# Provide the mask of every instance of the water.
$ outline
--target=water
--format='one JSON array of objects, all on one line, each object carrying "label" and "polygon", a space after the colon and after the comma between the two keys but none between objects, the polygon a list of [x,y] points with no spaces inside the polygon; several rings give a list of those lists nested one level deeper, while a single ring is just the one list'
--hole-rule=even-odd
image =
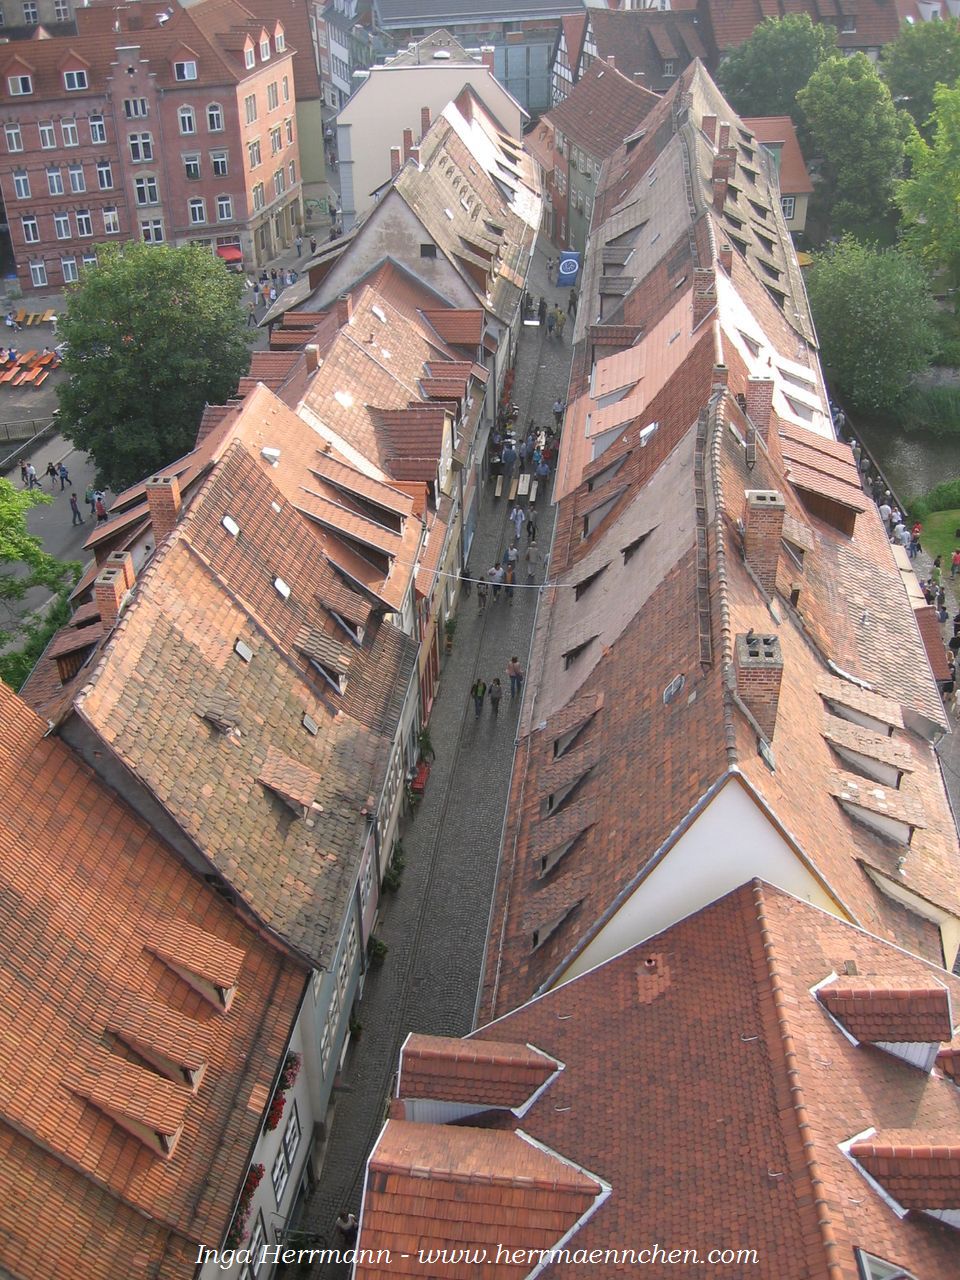
[{"label": "water", "polygon": [[858,417],[855,429],[887,477],[898,497],[904,502],[925,493],[937,485],[960,475],[960,436],[939,436],[924,432],[910,432],[895,424]]}]

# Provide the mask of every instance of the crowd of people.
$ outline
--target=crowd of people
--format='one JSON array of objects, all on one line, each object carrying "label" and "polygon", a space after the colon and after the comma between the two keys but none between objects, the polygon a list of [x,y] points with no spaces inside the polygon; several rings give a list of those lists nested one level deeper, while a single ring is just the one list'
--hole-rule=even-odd
[{"label": "crowd of people", "polygon": [[[65,492],[69,486],[70,492],[69,502],[73,526],[85,523],[75,491],[65,462],[54,463],[51,459],[46,468],[44,474],[50,481],[51,491],[56,493],[59,482],[59,492]],[[99,525],[105,523],[109,519],[105,503],[106,493],[89,483],[86,488],[83,500],[89,509],[89,517]],[[22,458],[19,463],[22,487],[29,490],[43,488],[40,477],[33,462]]]}]

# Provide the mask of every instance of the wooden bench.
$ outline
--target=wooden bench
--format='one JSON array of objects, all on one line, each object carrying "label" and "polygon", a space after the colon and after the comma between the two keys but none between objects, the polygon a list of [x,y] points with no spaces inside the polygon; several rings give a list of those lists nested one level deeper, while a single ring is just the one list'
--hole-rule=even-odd
[{"label": "wooden bench", "polygon": [[36,389],[40,387],[50,375],[50,369],[41,369],[36,379],[34,380],[33,385]]},{"label": "wooden bench", "polygon": [[16,382],[21,385],[33,384],[43,371],[40,366],[35,366],[22,372],[21,377]]},{"label": "wooden bench", "polygon": [[495,489],[495,498],[499,499],[502,495],[503,489],[503,476],[502,474],[497,477]]},{"label": "wooden bench", "polygon": [[14,366],[4,371],[2,375],[0,375],[0,384],[10,383],[20,371],[18,366],[14,365]]},{"label": "wooden bench", "polygon": [[41,313],[31,313],[27,315],[26,324],[30,326],[41,323]]},{"label": "wooden bench", "polygon": [[15,317],[16,323],[22,325],[24,321],[26,314],[25,308],[21,308],[17,313]]},{"label": "wooden bench", "polygon": [[529,501],[530,505],[532,505],[536,502],[539,482],[534,480],[530,488]]},{"label": "wooden bench", "polygon": [[56,312],[51,308],[45,311],[41,317],[41,323],[49,323],[56,318]]},{"label": "wooden bench", "polygon": [[519,477],[518,490],[519,496],[526,496],[529,492],[531,480],[531,475],[525,471]]},{"label": "wooden bench", "polygon": [[518,478],[514,477],[511,482],[509,494],[509,498],[512,502],[516,498],[518,489]]},{"label": "wooden bench", "polygon": [[20,355],[18,362],[21,366],[28,366],[36,360],[40,353],[38,350],[33,350]]},{"label": "wooden bench", "polygon": [[45,354],[40,356],[35,363],[38,366],[44,366],[52,364],[55,359],[54,353],[48,352]]}]

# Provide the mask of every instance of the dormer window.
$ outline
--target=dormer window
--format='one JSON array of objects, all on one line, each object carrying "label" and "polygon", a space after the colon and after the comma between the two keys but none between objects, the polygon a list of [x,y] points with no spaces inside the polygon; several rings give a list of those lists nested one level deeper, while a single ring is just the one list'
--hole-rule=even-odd
[{"label": "dormer window", "polygon": [[574,646],[563,653],[564,669],[569,669],[594,641],[598,637],[594,635]]},{"label": "dormer window", "polygon": [[11,96],[20,96],[29,95],[33,93],[32,82],[32,77],[27,74],[21,75],[9,76],[7,80],[8,92]]},{"label": "dormer window", "polygon": [[856,1253],[859,1274],[862,1280],[916,1280],[913,1274],[905,1269],[857,1248]]},{"label": "dormer window", "polygon": [[88,78],[86,70],[64,71],[64,86],[66,91],[73,91],[82,90],[88,88]]},{"label": "dormer window", "polygon": [[589,589],[600,577],[605,571],[608,565],[606,564],[592,572],[575,584],[574,590],[575,594],[575,599],[579,601],[582,597]]},{"label": "dormer window", "polygon": [[253,69],[255,66],[255,61],[256,57],[254,48],[250,46],[245,49],[244,54],[245,65],[246,69]]},{"label": "dormer window", "polygon": [[279,53],[285,51],[285,36],[283,30],[278,30],[275,36],[274,43],[276,52]]},{"label": "dormer window", "polygon": [[262,62],[266,62],[270,59],[271,49],[269,38],[264,38],[260,43],[260,58]]},{"label": "dormer window", "polygon": [[197,63],[193,60],[174,62],[174,69],[175,79],[180,82],[187,81],[192,81],[197,79]]},{"label": "dormer window", "polygon": [[857,28],[855,15],[847,15],[842,19],[841,34],[852,34],[856,33]]}]

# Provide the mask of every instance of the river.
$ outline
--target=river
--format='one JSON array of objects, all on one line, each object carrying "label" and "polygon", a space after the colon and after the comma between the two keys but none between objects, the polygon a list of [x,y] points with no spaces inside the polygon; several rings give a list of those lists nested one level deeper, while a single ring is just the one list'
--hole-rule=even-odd
[{"label": "river", "polygon": [[898,497],[903,501],[922,495],[937,485],[960,475],[960,436],[941,436],[923,432],[909,432],[894,424],[858,417],[855,428],[887,477]]}]

